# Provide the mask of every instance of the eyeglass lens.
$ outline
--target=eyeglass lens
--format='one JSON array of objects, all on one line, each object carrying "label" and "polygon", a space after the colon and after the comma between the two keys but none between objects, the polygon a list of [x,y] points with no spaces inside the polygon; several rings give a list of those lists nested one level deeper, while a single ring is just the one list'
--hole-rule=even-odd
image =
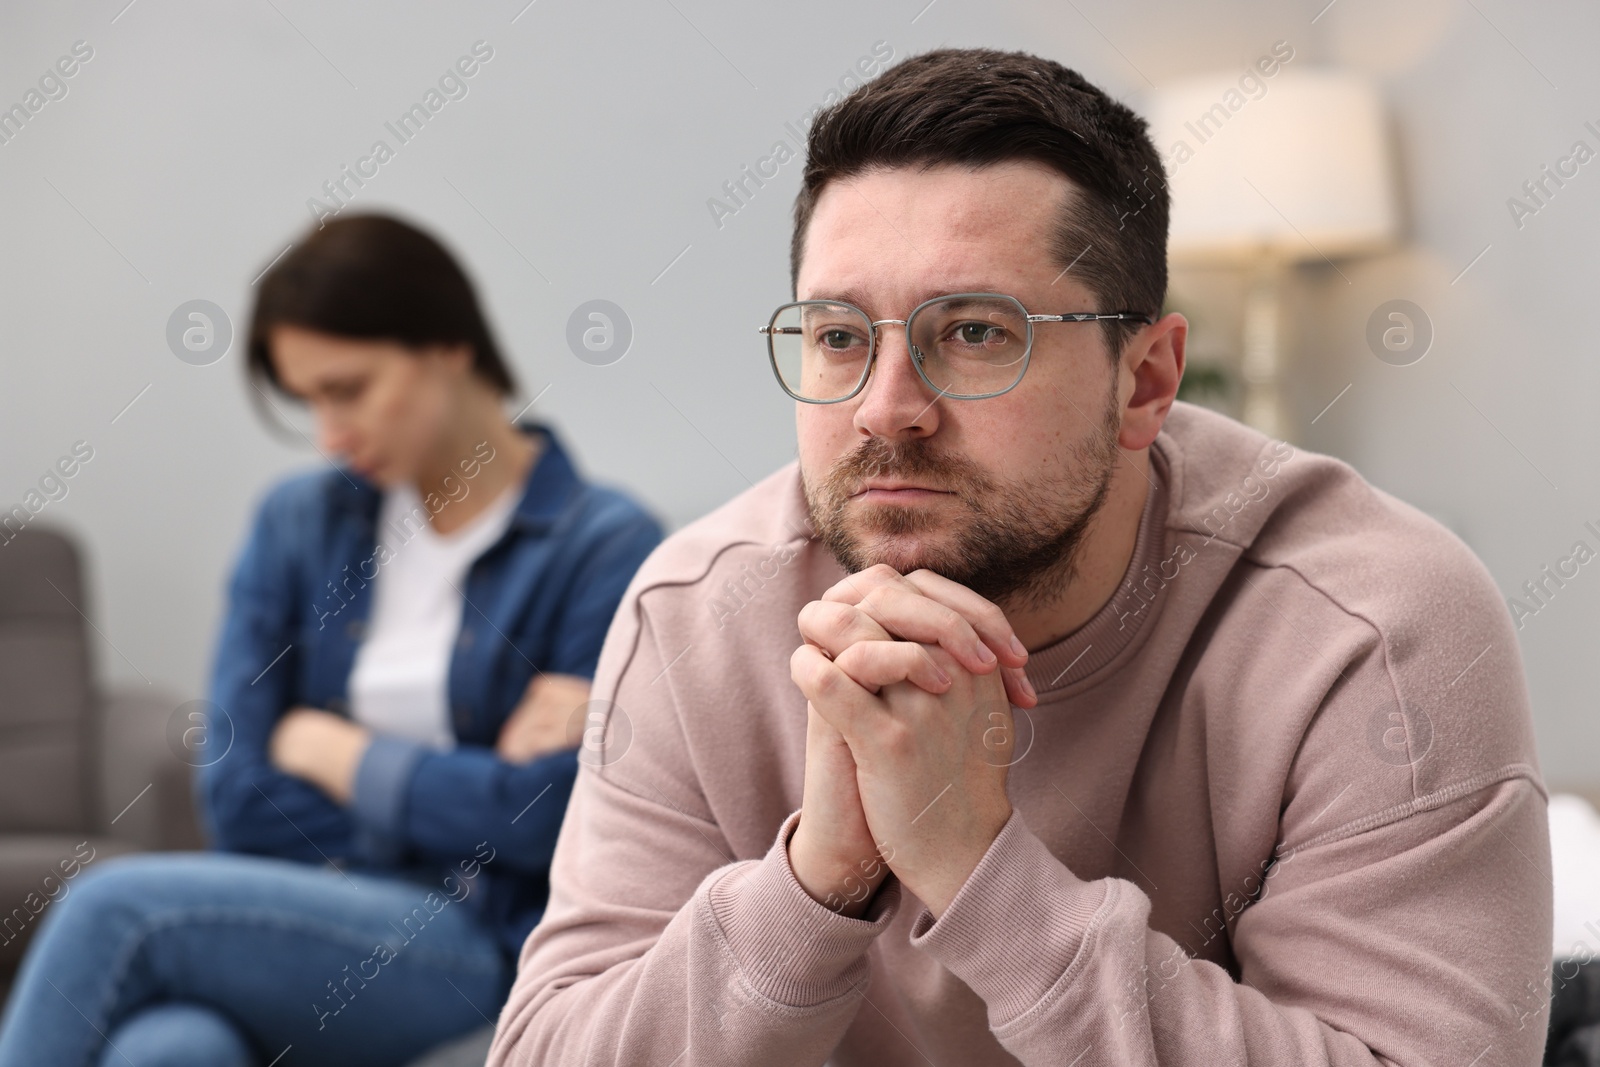
[{"label": "eyeglass lens", "polygon": [[[1029,325],[1023,307],[1013,299],[1001,296],[964,294],[931,302],[917,309],[906,328],[912,354],[926,379],[940,392],[958,396],[998,393],[1013,387],[1023,372],[1029,345]],[[818,302],[787,305],[779,310],[769,335],[775,367],[785,386],[796,395],[815,400],[832,400],[851,394],[866,372],[872,326],[865,314],[850,305]]]}]

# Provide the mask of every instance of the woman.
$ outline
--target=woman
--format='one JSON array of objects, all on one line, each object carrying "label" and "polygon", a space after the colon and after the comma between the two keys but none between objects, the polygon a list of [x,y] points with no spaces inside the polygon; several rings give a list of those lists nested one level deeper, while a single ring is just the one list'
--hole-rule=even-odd
[{"label": "woman", "polygon": [[546,905],[548,866],[577,766],[590,677],[609,621],[633,572],[662,536],[654,520],[624,495],[585,483],[548,427],[507,420],[502,402],[515,391],[465,274],[434,239],[390,217],[333,220],[310,234],[262,279],[249,336],[248,373],[260,399],[272,388],[308,403],[329,465],[285,480],[265,497],[233,575],[205,732],[191,731],[203,821],[218,852],[111,859],[91,870],[45,923],[20,972],[0,1038],[0,1065],[179,1064],[399,1064],[494,1018],[514,974],[516,952]]}]

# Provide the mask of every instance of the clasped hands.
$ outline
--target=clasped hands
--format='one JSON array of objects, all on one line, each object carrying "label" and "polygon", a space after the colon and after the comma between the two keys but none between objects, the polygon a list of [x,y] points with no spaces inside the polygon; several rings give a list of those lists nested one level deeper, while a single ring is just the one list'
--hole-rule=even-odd
[{"label": "clasped hands", "polygon": [[802,814],[788,845],[791,868],[808,895],[843,914],[858,918],[890,871],[938,917],[943,913],[1012,814],[1005,784],[1015,739],[1010,706],[1034,707],[1038,698],[1022,671],[1028,655],[1000,609],[968,588],[926,569],[901,575],[885,564],[849,576],[802,609],[798,621],[804,642],[791,656],[791,677],[807,699],[807,749]]}]

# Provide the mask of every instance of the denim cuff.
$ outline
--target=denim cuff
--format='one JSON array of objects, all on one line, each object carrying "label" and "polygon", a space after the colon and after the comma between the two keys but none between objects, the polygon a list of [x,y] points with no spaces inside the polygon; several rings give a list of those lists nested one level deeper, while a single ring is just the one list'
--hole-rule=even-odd
[{"label": "denim cuff", "polygon": [[356,771],[352,797],[352,812],[358,825],[380,837],[397,843],[404,839],[404,810],[410,782],[418,763],[426,751],[422,744],[390,736],[375,735],[369,744]]}]

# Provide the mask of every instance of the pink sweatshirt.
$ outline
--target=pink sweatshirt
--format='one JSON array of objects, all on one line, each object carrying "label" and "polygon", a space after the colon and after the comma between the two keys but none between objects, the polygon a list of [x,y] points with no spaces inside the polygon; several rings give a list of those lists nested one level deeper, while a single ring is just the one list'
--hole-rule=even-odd
[{"label": "pink sweatshirt", "polygon": [[594,686],[608,729],[592,731],[554,857],[548,914],[527,940],[488,1064],[804,1067],[1362,1064],[1492,1067],[1538,1064],[1545,1034],[1552,910],[1546,814],[1517,642],[1504,604],[1480,561],[1444,528],[1329,457],[1298,451],[1208,411],[1178,403],[1151,451],[1152,483],[1126,580],[1098,614],[1073,634],[1032,654],[1026,670],[1042,700],[1017,716],[1018,741],[1007,787],[1015,812],[939,921],[891,875],[860,920],[817,904],[796,883],[784,846],[801,813],[806,712],[788,673],[800,609],[842,576],[811,531],[793,464],[666,540],[638,572],[608,633]]}]

